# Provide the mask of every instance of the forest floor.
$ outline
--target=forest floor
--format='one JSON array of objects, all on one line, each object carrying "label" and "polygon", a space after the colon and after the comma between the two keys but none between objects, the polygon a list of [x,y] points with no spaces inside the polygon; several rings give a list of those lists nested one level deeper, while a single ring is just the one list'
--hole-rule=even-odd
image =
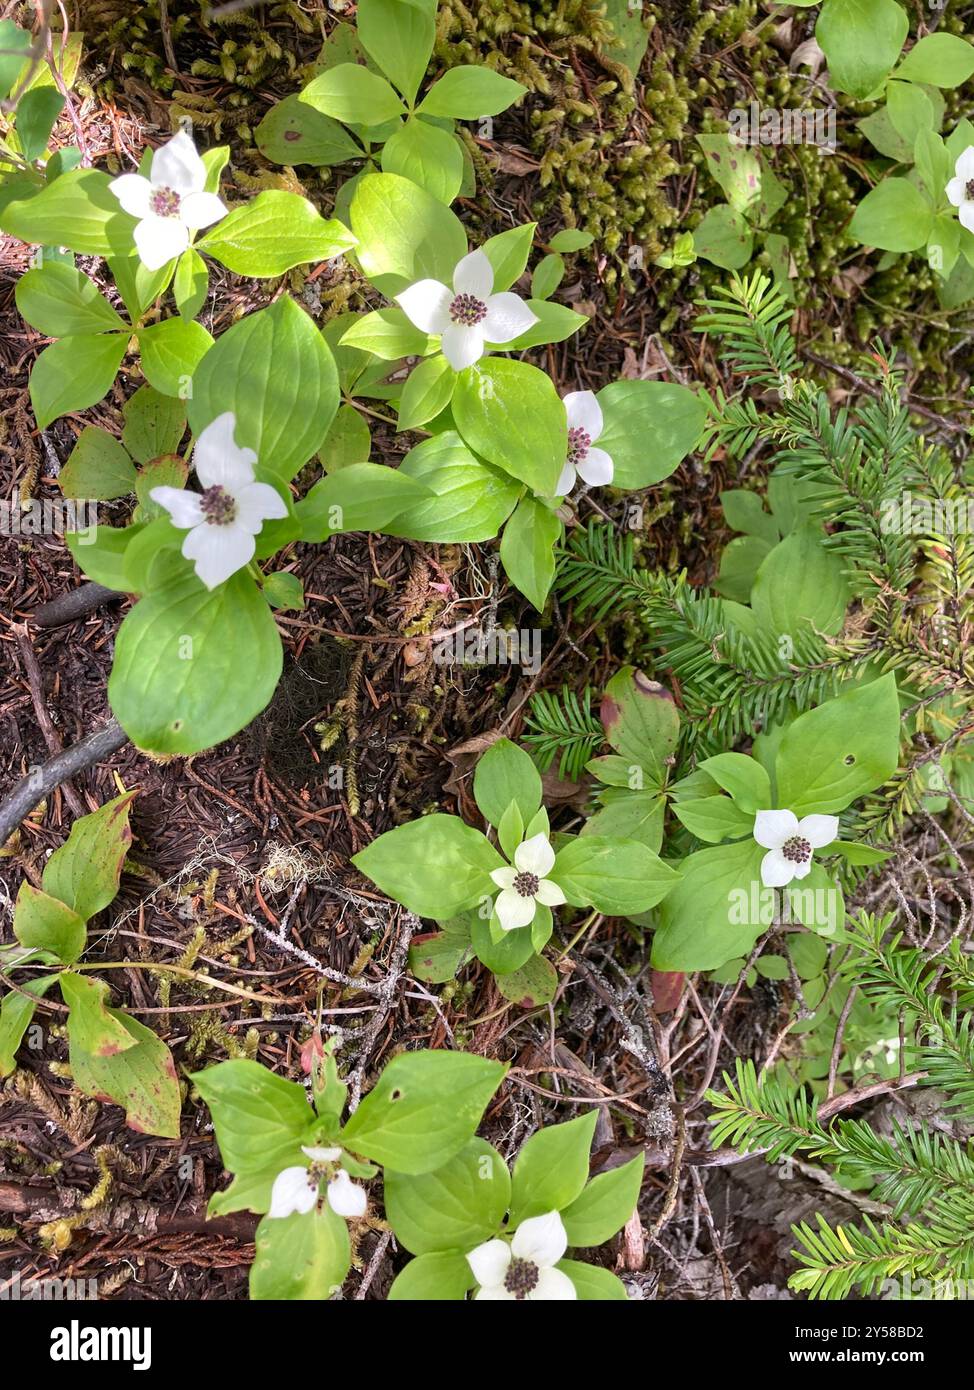
[{"label": "forest floor", "polygon": [[[166,1038],[181,1074],[244,1053],[295,1077],[313,1025],[342,1031],[342,1064],[369,1078],[399,1047],[461,1046],[511,1062],[510,1080],[484,1132],[508,1156],[538,1123],[571,1118],[580,1101],[601,1105],[594,1161],[645,1145],[649,1172],[637,1217],[602,1257],[618,1263],[632,1295],[653,1298],[786,1297],[788,1225],[823,1203],[816,1177],[795,1176],[786,1211],[767,1215],[777,1176],[762,1163],[708,1163],[705,1091],[739,1055],[765,1060],[789,1019],[787,984],[691,985],[668,1011],[651,994],[648,943],[632,924],[612,919],[558,957],[558,998],[540,1009],[506,1001],[476,961],[456,986],[425,986],[402,969],[408,920],[354,871],[347,859],[379,833],[434,806],[476,819],[470,786],[474,757],[498,734],[517,738],[536,690],[601,686],[622,661],[646,657],[630,619],[587,625],[554,602],[543,620],[503,580],[490,547],[428,545],[354,534],[287,552],[287,564],[304,582],[307,607],[278,617],[287,650],[285,678],[268,712],[234,741],[188,760],[153,761],[130,746],[74,784],[65,784],[24,825],[1,863],[5,939],[11,901],[24,877],[38,884],[46,855],[62,843],[73,820],[124,789],[135,789],[134,839],[120,897],[92,928],[90,959],[192,965],[278,1001],[272,1011],[198,985],[175,984],[164,997],[156,974],[138,968],[113,974],[115,999]],[[98,1279],[102,1299],[245,1299],[255,1219],[243,1214],[205,1222],[206,1199],[224,1183],[207,1113],[186,1082],[182,1139],[170,1142],[127,1131],[117,1108],[80,1099],[57,1070],[68,1049],[54,1011],[0,1095],[0,1272]],[[752,90],[752,45],[728,28],[687,43],[707,5],[658,5],[647,63],[616,141],[647,147],[645,219],[620,234],[642,241],[649,261],[632,270],[621,252],[578,256],[560,295],[594,317],[580,350],[570,342],[544,349],[543,364],[563,393],[624,375],[718,384],[722,372],[693,326],[694,302],[714,271],[658,272],[650,258],[670,241],[702,175],[689,149],[716,97],[715,69],[737,94]],[[194,3],[168,4],[169,21],[190,17],[175,37],[150,3],[130,33],[120,4],[86,5],[86,83],[76,110],[91,159],[124,167],[171,132],[174,108],[195,113],[201,141],[231,143],[230,194],[295,175],[263,162],[249,136],[273,101],[294,90],[341,5],[316,5],[308,32],[280,5],[261,24],[280,51],[249,86],[219,74],[220,46],[256,44],[251,16],[207,29]],[[0,539],[0,791],[108,718],[106,684],[123,603],[54,630],[29,625],[35,607],[81,582],[75,564],[57,536]],[[3,493],[57,499],[57,472],[85,423],[119,428],[122,404],[139,380],[125,370],[103,404],[37,433],[26,392],[30,365],[45,343],[18,316],[13,291],[27,252],[0,241]],[[540,214],[541,243],[575,210],[580,226],[601,215],[564,168],[545,186],[535,116],[554,99],[537,90],[479,143],[491,180],[469,207],[473,241]],[[693,458],[647,498],[640,552],[648,563],[708,582],[728,536],[719,507],[725,465]],[[796,324],[836,361],[861,338],[873,291],[854,266],[830,267],[824,233],[814,236]],[[542,632],[540,668],[439,666],[433,659],[431,633],[496,621]],[[286,289],[320,320],[357,286],[316,280],[246,284],[220,271],[201,319],[213,334]],[[918,353],[911,386],[939,411],[961,401],[969,383],[959,320],[948,315],[928,337],[933,366]],[[585,23],[549,43],[539,18],[537,42],[552,84],[585,100],[611,73],[586,44]],[[382,1298],[404,1257],[378,1228],[362,1237],[345,1297]],[[792,82],[788,58],[809,27],[801,18],[761,51],[762,83]],[[589,792],[548,772],[545,799],[569,829]],[[337,183],[299,168],[303,188],[327,212]],[[623,498],[584,499],[581,516],[623,517]],[[738,14],[740,33],[768,18],[756,5],[713,7]],[[406,445],[376,430],[375,456],[394,461]],[[126,504],[105,504],[102,520],[123,521]],[[319,724],[340,732],[324,752]],[[659,133],[674,118],[683,137]]]}]

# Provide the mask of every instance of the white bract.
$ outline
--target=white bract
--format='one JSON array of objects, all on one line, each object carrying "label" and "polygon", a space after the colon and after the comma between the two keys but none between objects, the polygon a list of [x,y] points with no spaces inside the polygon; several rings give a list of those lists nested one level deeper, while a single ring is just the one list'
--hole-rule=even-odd
[{"label": "white bract", "polygon": [[510,1242],[496,1237],[468,1252],[466,1258],[479,1285],[475,1300],[513,1301],[565,1301],[577,1299],[577,1291],[569,1276],[554,1267],[564,1256],[567,1245],[567,1235],[559,1213],[555,1211],[522,1222]]},{"label": "white bract", "polygon": [[555,861],[555,854],[545,835],[540,833],[518,845],[514,855],[514,867],[506,866],[491,872],[492,881],[502,889],[494,904],[494,911],[503,930],[508,931],[529,925],[533,921],[538,903],[551,907],[566,903],[565,894],[557,884],[546,879]]},{"label": "white bract", "polygon": [[347,1219],[363,1217],[367,1203],[365,1190],[352,1182],[348,1173],[337,1166],[343,1151],[337,1147],[302,1146],[302,1152],[311,1160],[308,1166],[299,1165],[283,1169],[274,1180],[268,1217],[285,1218],[296,1213],[306,1214],[315,1207],[319,1199],[320,1183],[331,1174],[326,1190],[328,1204],[336,1214]]},{"label": "white bract", "polygon": [[968,146],[959,156],[955,165],[955,176],[947,183],[945,192],[950,203],[958,209],[958,216],[962,226],[970,232],[974,232],[974,146]]},{"label": "white bract", "polygon": [[204,489],[202,493],[166,486],[153,487],[149,497],[168,511],[175,527],[190,530],[182,545],[182,556],[194,562],[196,574],[208,589],[214,589],[251,560],[256,550],[255,537],[266,519],[281,519],[287,516],[287,506],[272,486],[255,481],[253,465],[258,459],[253,450],[238,447],[234,439],[236,416],[227,411],[204,428],[196,442],[193,457],[195,471]]},{"label": "white bract", "polygon": [[206,169],[190,136],[182,130],[151,154],[147,177],[140,174],[125,174],[113,180],[109,186],[125,212],[139,219],[133,236],[140,259],[148,270],[156,271],[190,247],[190,233],[212,225],[227,214],[228,209],[216,194],[205,191]]},{"label": "white bract", "polygon": [[568,422],[568,449],[566,461],[556,488],[556,495],[565,496],[570,493],[579,477],[591,486],[606,485],[612,482],[614,470],[613,460],[607,452],[593,446],[603,432],[604,424],[602,411],[595,395],[591,391],[571,392],[563,398]]},{"label": "white bract", "polygon": [[812,868],[812,850],[823,848],[836,840],[840,821],[834,815],[810,814],[800,820],[791,810],[764,810],[757,813],[753,831],[756,842],[768,851],[761,863],[761,875],[763,886],[774,888],[785,886],[793,880],[805,878]]},{"label": "white bract", "polygon": [[462,258],[453,272],[452,288],[433,279],[420,280],[395,297],[411,322],[427,335],[441,335],[442,352],[454,370],[459,371],[474,364],[483,356],[486,343],[503,344],[513,341],[539,320],[519,296],[511,292],[493,293],[494,271],[484,251],[475,250]]}]

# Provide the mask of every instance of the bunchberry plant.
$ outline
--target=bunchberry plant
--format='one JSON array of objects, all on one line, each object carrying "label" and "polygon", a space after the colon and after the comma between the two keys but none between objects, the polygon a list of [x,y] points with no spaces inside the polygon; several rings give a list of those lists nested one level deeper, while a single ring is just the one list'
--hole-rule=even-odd
[{"label": "bunchberry plant", "polygon": [[210,1199],[210,1216],[246,1209],[261,1214],[250,1281],[252,1299],[326,1300],[340,1290],[352,1262],[354,1234],[368,1217],[367,1184],[382,1168],[418,1179],[448,1163],[469,1143],[491,1098],[506,1073],[505,1065],[463,1053],[423,1051],[399,1054],[387,1064],[357,1108],[343,1121],[349,1088],[339,1075],[332,1042],[313,1054],[310,1098],[304,1087],[244,1058],[223,1062],[191,1077],[210,1110],[224,1165],[234,1175],[230,1187]]},{"label": "bunchberry plant", "polygon": [[500,739],[479,759],[474,778],[474,797],[488,827],[487,835],[456,817],[435,812],[383,834],[351,861],[383,891],[420,916],[436,920],[444,929],[439,936],[416,943],[413,953],[414,968],[428,978],[448,978],[471,951],[499,977],[499,986],[511,997],[535,1003],[554,996],[558,976],[549,962],[538,959],[552,935],[555,912],[583,908],[610,915],[641,913],[656,905],[675,885],[679,877],[644,841],[617,833],[552,836],[546,811],[541,804],[541,779],[528,754],[506,739]]},{"label": "bunchberry plant", "polygon": [[481,1138],[474,1138],[446,1165],[426,1175],[412,1176],[385,1170],[386,1216],[400,1244],[414,1256],[396,1278],[389,1295],[390,1300],[487,1301],[607,1301],[627,1298],[622,1282],[607,1268],[565,1256],[568,1248],[591,1248],[604,1244],[627,1223],[638,1201],[644,1165],[643,1155],[589,1178],[589,1154],[597,1117],[593,1112],[568,1122],[541,1128],[522,1145],[511,1172],[500,1154]]},{"label": "bunchberry plant", "polygon": [[87,948],[87,924],[115,898],[131,837],[129,814],[135,792],[127,792],[74,823],[66,843],[52,854],[45,865],[40,890],[24,880],[15,903],[13,929],[18,944],[0,948],[2,970],[45,967],[45,973],[18,981],[0,1000],[0,1077],[9,1074],[16,1066],[15,1056],[39,1003],[56,984],[67,1007],[68,1060],[73,1083],[84,1094],[109,1100],[125,1109],[128,1125],[141,1132],[179,1138],[180,1092],[173,1060],[168,1048],[154,1032],[124,1011],[108,1007],[109,985],[89,972],[98,967],[78,963]]}]

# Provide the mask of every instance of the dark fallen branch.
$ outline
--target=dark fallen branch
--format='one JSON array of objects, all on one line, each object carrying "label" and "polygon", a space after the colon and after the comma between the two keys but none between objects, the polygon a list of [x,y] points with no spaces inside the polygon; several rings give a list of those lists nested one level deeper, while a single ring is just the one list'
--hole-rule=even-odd
[{"label": "dark fallen branch", "polygon": [[128,741],[128,736],[113,718],[103,726],[32,771],[18,783],[0,805],[0,846],[4,845],[22,821],[54,788],[67,779],[77,775],[112,755]]},{"label": "dark fallen branch", "polygon": [[89,613],[106,604],[116,602],[124,598],[125,594],[93,582],[88,582],[39,606],[31,616],[30,621],[36,626],[48,628],[66,624]]}]

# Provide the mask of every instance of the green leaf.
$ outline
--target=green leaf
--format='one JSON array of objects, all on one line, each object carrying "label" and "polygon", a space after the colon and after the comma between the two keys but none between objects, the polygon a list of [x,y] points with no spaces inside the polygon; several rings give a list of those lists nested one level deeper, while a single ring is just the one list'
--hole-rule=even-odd
[{"label": "green leaf", "polygon": [[56,261],[46,261],[42,266],[29,270],[16,282],[15,295],[17,307],[23,318],[41,333],[54,338],[77,334],[96,334],[114,330],[126,330],[126,325],[89,278],[73,267]]},{"label": "green leaf", "polygon": [[960,86],[974,75],[974,47],[964,38],[946,33],[933,33],[918,40],[896,69],[894,76],[915,83],[928,83],[939,88],[952,88]]},{"label": "green leaf", "polygon": [[237,274],[263,278],[278,276],[298,265],[327,261],[352,249],[356,240],[341,223],[334,219],[326,221],[309,201],[297,194],[281,190],[265,190],[241,207],[234,209],[197,243],[197,247]]},{"label": "green leaf", "polygon": [[494,538],[516,505],[522,486],[507,474],[477,458],[455,432],[448,431],[426,440],[411,450],[398,471],[429,488],[431,495],[412,504],[384,528],[389,534],[409,537],[416,540],[449,543],[481,542]]},{"label": "green leaf", "polygon": [[531,821],[541,805],[542,797],[541,777],[529,755],[507,738],[501,738],[492,744],[480,759],[475,769],[473,787],[474,797],[480,810],[490,824],[497,827],[512,801],[518,806],[524,826]]},{"label": "green leaf", "polygon": [[551,254],[545,256],[537,265],[532,275],[531,284],[531,293],[533,297],[543,300],[548,298],[559,286],[564,276],[565,270],[565,264],[561,256],[557,254]]},{"label": "green leaf", "polygon": [[120,254],[109,258],[107,263],[132,323],[137,323],[150,307],[164,294],[175,274],[179,259],[172,260],[156,271],[149,271],[135,253],[124,255]]},{"label": "green leaf", "polygon": [[301,527],[301,539],[319,543],[335,533],[354,531],[372,531],[383,529],[408,507],[424,498],[427,489],[400,469],[374,463],[357,463],[337,470],[316,483],[294,509]]},{"label": "green leaf", "polygon": [[903,252],[916,250],[925,245],[931,232],[933,221],[933,209],[913,183],[905,178],[887,177],[862,200],[855,212],[849,226],[850,233],[863,244],[894,252]]},{"label": "green leaf", "polygon": [[410,1261],[395,1279],[387,1295],[388,1301],[464,1301],[466,1292],[476,1284],[466,1256],[457,1252],[445,1251],[422,1255]]},{"label": "green leaf", "polygon": [[124,334],[86,335],[67,336],[44,349],[35,362],[29,382],[31,400],[38,427],[44,429],[60,416],[82,410],[100,401],[111,387],[126,350],[127,340]]},{"label": "green leaf", "polygon": [[579,331],[588,321],[588,317],[564,305],[542,299],[530,299],[526,301],[527,306],[538,320],[527,330],[505,344],[494,344],[489,346],[503,352],[519,352],[534,346],[563,341]]},{"label": "green leaf", "polygon": [[0,98],[5,100],[12,90],[23,67],[32,43],[31,35],[8,18],[0,21]]},{"label": "green leaf", "polygon": [[419,109],[424,114],[474,121],[484,117],[500,114],[527,92],[524,86],[485,67],[467,65],[449,69],[429,90]]},{"label": "green leaf", "polygon": [[714,796],[698,800],[682,801],[674,805],[673,810],[678,819],[697,839],[714,844],[750,833],[753,829],[754,817],[741,810],[728,796]]},{"label": "green leaf", "polygon": [[339,405],[337,372],[331,353],[310,318],[286,295],[268,308],[247,316],[224,333],[201,361],[194,376],[193,394],[188,404],[190,425],[197,436],[207,424],[226,411],[235,412],[237,444],[255,449],[258,457],[257,474],[262,480],[286,484],[321,447]]},{"label": "green leaf", "polygon": [[58,477],[58,482],[64,497],[72,499],[111,500],[134,492],[136,476],[135,469],[128,455],[117,440],[103,429],[93,426],[85,426]]},{"label": "green leaf", "polygon": [[[180,1091],[173,1060],[168,1048],[155,1033],[122,1011],[107,1009],[104,1004],[108,986],[65,972],[60,981],[63,995],[70,1008],[68,1019],[69,1061],[74,1083],[83,1093],[115,1103],[125,1109],[127,1125],[138,1132],[176,1139],[179,1135]],[[107,1019],[118,1033],[108,1037]]]},{"label": "green leaf", "polygon": [[213,338],[198,322],[181,318],[172,318],[138,330],[138,339],[144,375],[150,385],[162,394],[185,400],[191,395],[194,374],[199,363],[213,344]]},{"label": "green leaf", "polygon": [[660,924],[653,939],[652,967],[665,972],[711,970],[738,956],[746,956],[762,931],[772,922],[751,921],[749,897],[753,886],[760,890],[760,864],[765,852],[751,838],[698,851],[680,862],[681,879],[663,901],[659,911]]},{"label": "green leaf", "polygon": [[761,497],[757,493],[742,489],[733,489],[720,492],[722,509],[727,523],[732,529],[774,544],[780,539],[779,527],[774,517],[764,509]]},{"label": "green leaf", "polygon": [[904,9],[893,0],[825,0],[816,25],[815,36],[826,55],[832,87],[860,99],[868,97],[887,75],[897,60],[908,32],[908,20]]},{"label": "green leaf", "polygon": [[894,675],[890,674],[841,695],[800,716],[786,730],[778,750],[776,768],[778,803],[800,816],[807,813],[832,813],[841,811],[862,795],[882,785],[895,773],[898,763],[900,728],[899,703]]},{"label": "green leaf", "polygon": [[567,1275],[575,1286],[579,1301],[628,1301],[628,1296],[620,1279],[610,1271],[602,1267],[564,1258],[556,1267]]},{"label": "green leaf", "polygon": [[303,582],[294,574],[287,572],[276,572],[265,577],[262,587],[262,592],[266,601],[275,609],[300,610],[305,607]]},{"label": "green leaf", "polygon": [[718,204],[707,212],[693,233],[693,245],[696,255],[726,269],[740,269],[749,262],[753,249],[753,235],[747,222],[741,214],[727,204]]},{"label": "green leaf", "polygon": [[546,1005],[554,999],[560,982],[558,972],[550,962],[540,955],[533,955],[518,969],[496,976],[495,983],[500,994],[523,1009],[532,1009]]},{"label": "green leaf", "polygon": [[819,524],[809,522],[774,547],[760,565],[751,594],[751,606],[762,628],[779,641],[784,635],[794,638],[811,628],[820,633],[834,634],[840,632],[851,595],[842,557],[825,548],[823,535]]},{"label": "green leaf", "polygon": [[140,601],[125,617],[117,635],[114,664],[109,682],[109,703],[122,726],[138,747],[157,753],[191,754],[224,741],[250,722],[269,703],[282,669],[282,648],[272,614],[247,572],[239,571],[212,592],[205,589],[192,571],[176,570],[162,586]]},{"label": "green leaf", "polygon": [[23,882],[16,898],[13,928],[18,941],[26,948],[48,952],[63,964],[73,963],[81,954],[85,947],[87,937],[85,921],[72,907],[55,896],[34,888],[29,882]]},{"label": "green leaf", "polygon": [[575,906],[590,906],[608,915],[624,916],[645,911],[659,903],[679,881],[680,875],[643,844],[636,841],[613,840],[591,835],[575,837],[559,850],[549,878],[562,888],[569,902]]},{"label": "green leaf", "polygon": [[505,528],[500,547],[501,560],[508,578],[526,596],[539,612],[543,610],[554,578],[555,568],[554,548],[563,533],[562,523],[550,508],[529,495],[521,500]]},{"label": "green leaf", "polygon": [[353,63],[343,63],[324,71],[302,90],[301,99],[307,105],[346,124],[376,126],[406,114],[402,101],[387,81],[368,69]]},{"label": "green leaf", "polygon": [[24,157],[29,163],[39,159],[45,152],[54,124],[64,108],[65,101],[60,92],[52,88],[41,86],[28,91],[19,100],[16,110],[16,133]]},{"label": "green leaf", "polygon": [[699,770],[705,773],[722,788],[743,811],[753,816],[757,811],[771,808],[771,790],[769,777],[763,766],[751,756],[732,752],[714,756],[699,763]]},{"label": "green leaf", "polygon": [[186,430],[186,406],[184,401],[164,395],[147,385],[139,388],[123,407],[124,426],[122,433],[122,442],[129,453],[139,463],[146,464],[159,457],[176,453]]},{"label": "green leaf", "polygon": [[890,120],[895,130],[912,150],[920,131],[932,131],[935,123],[934,109],[931,100],[922,88],[911,83],[891,81],[887,87],[887,108]]},{"label": "green leaf", "polygon": [[255,1301],[326,1301],[340,1290],[351,1264],[351,1250],[347,1223],[324,1202],[306,1214],[295,1213],[285,1218],[264,1217],[258,1225],[255,1240],[255,1258],[250,1272],[249,1297]]},{"label": "green leaf", "polygon": [[522,1145],[513,1169],[510,1226],[512,1230],[527,1219],[569,1207],[584,1190],[589,1171],[589,1156],[598,1114],[594,1108],[586,1114],[565,1123],[548,1126],[539,1130]]},{"label": "green leaf", "polygon": [[53,853],[43,870],[42,884],[45,891],[65,903],[86,921],[104,909],[117,895],[122,870],[132,838],[128,815],[136,792],[128,792],[108,801],[95,811],[75,821],[65,844]]},{"label": "green leaf", "polygon": [[397,426],[400,431],[417,428],[438,416],[450,404],[456,383],[456,373],[443,355],[436,355],[418,364],[411,372],[403,388],[399,406]]},{"label": "green leaf", "polygon": [[437,0],[359,0],[356,15],[357,36],[368,53],[409,102],[413,102],[430,60],[434,43]]},{"label": "green leaf", "polygon": [[435,812],[384,833],[352,858],[351,862],[384,892],[421,917],[445,919],[476,905],[483,896],[492,894],[491,871],[503,866],[504,861],[479,831],[467,826],[457,817]]},{"label": "green leaf", "polygon": [[467,1251],[494,1236],[502,1225],[510,1203],[511,1181],[507,1167],[500,1154],[482,1139],[474,1137],[445,1165],[420,1176],[410,1176],[388,1169],[384,1175],[384,1195],[386,1215],[399,1243],[415,1256],[451,1250]]},{"label": "green leaf", "polygon": [[[583,836],[592,835],[613,839],[637,840],[658,854],[662,841],[665,799],[654,790],[638,791],[616,788],[608,788],[600,793],[601,808],[587,819],[581,832]],[[597,772],[589,762],[588,769]]]},{"label": "green leaf", "polygon": [[673,383],[632,381],[619,381],[606,386],[596,396],[603,413],[604,427],[597,444],[612,456],[614,464],[613,486],[632,489],[646,487],[668,477],[699,441],[707,418],[706,408],[698,396],[687,388]]},{"label": "green leaf", "polygon": [[641,1186],[646,1156],[639,1154],[633,1160],[598,1175],[588,1183],[580,1195],[561,1213],[570,1247],[589,1247],[599,1245],[612,1237],[626,1224],[635,1209]]},{"label": "green leaf", "polygon": [[[624,761],[646,770],[660,783],[665,779],[669,762],[675,752],[679,738],[679,715],[672,694],[662,686],[631,666],[624,666],[612,678],[606,686],[600,708],[600,718],[608,741]],[[628,776],[624,785],[632,786]]]},{"label": "green leaf", "polygon": [[490,238],[480,248],[487,256],[494,271],[493,292],[501,292],[507,290],[517,281],[525,270],[532,246],[537,224],[533,222],[509,229]]},{"label": "green leaf", "polygon": [[787,193],[759,152],[742,145],[726,133],[698,135],[696,140],[706,154],[706,168],[723,190],[731,208],[753,225],[764,226],[785,202]]},{"label": "green leaf", "polygon": [[209,287],[209,275],[205,263],[196,250],[190,247],[178,258],[174,275],[173,292],[178,312],[183,319],[190,320],[195,318],[205,303]]},{"label": "green leaf", "polygon": [[385,361],[395,361],[406,356],[425,356],[433,350],[428,336],[414,326],[400,308],[386,308],[358,316],[342,337],[343,345],[355,347],[371,353]]},{"label": "green leaf", "polygon": [[340,1142],[349,1149],[398,1172],[415,1175],[433,1172],[454,1157],[472,1138],[487,1105],[508,1070],[506,1065],[469,1054],[423,1050],[396,1056],[387,1064],[375,1085],[341,1131]]},{"label": "green leaf", "polygon": [[409,954],[409,971],[418,978],[431,983],[443,983],[452,979],[472,953],[469,924],[464,916],[443,923],[443,931],[435,933],[427,933],[413,936]]},{"label": "green leaf", "polygon": [[371,451],[371,436],[367,420],[352,404],[342,404],[339,408],[328,434],[319,451],[319,456],[327,472],[333,472],[354,464],[368,461]]},{"label": "green leaf", "polygon": [[565,409],[549,377],[537,368],[523,362],[502,358],[486,360],[459,373],[453,400],[453,411],[459,432],[469,446],[486,459],[529,485],[538,495],[552,497],[567,454],[567,427]]},{"label": "green leaf", "polygon": [[132,251],[134,219],[123,213],[121,206],[109,187],[111,180],[107,174],[93,169],[74,169],[63,174],[38,192],[10,201],[0,213],[0,229],[23,241],[48,246],[64,246],[79,254],[104,256],[128,254]]},{"label": "green leaf", "polygon": [[16,1053],[33,1018],[37,999],[43,996],[51,986],[59,980],[60,976],[53,974],[19,983],[17,990],[10,990],[0,1001],[0,1078],[9,1075],[16,1067]]},{"label": "green leaf", "polygon": [[831,854],[838,854],[850,864],[864,866],[871,866],[887,861],[891,856],[893,851],[885,851],[861,842],[851,842],[835,841],[826,851]]},{"label": "green leaf", "polygon": [[273,162],[289,166],[305,164],[320,167],[363,158],[363,151],[342,125],[304,100],[302,94],[294,94],[273,105],[256,128],[254,139],[262,155]]},{"label": "green leaf", "polygon": [[364,273],[382,292],[391,296],[420,279],[431,278],[450,284],[457,264],[467,252],[466,232],[454,213],[437,199],[410,181],[394,174],[383,173],[364,176],[358,184],[350,207],[351,227],[358,239],[357,258]]},{"label": "green leaf", "polygon": [[[532,958],[536,950],[532,937],[533,925],[505,932],[500,927],[495,915],[488,919],[477,914],[471,919],[471,939],[477,958],[493,973],[499,977],[517,972]],[[539,904],[537,915],[542,915],[542,908]]]},{"label": "green leaf", "polygon": [[454,134],[418,118],[412,118],[399,128],[382,147],[381,165],[383,172],[408,178],[443,203],[449,205],[460,191],[464,174],[463,150]]},{"label": "green leaf", "polygon": [[569,253],[588,247],[593,243],[595,237],[589,232],[572,228],[567,228],[555,234],[551,239],[549,245],[554,252]]},{"label": "green leaf", "polygon": [[[274,1178],[284,1167],[307,1163],[300,1146],[306,1143],[315,1118],[302,1085],[278,1076],[250,1059],[233,1059],[192,1074],[190,1078],[209,1108],[224,1167],[235,1176],[235,1181],[227,1191],[212,1196],[208,1214],[212,1216],[246,1208],[260,1213],[268,1210]],[[240,1182],[258,1174],[258,1181]]]},{"label": "green leaf", "polygon": [[85,532],[65,533],[65,540],[72,555],[79,567],[89,579],[119,592],[129,592],[129,585],[125,568],[125,556],[130,544],[143,529],[140,525],[121,528],[98,525],[95,531],[93,544],[84,543]]}]

